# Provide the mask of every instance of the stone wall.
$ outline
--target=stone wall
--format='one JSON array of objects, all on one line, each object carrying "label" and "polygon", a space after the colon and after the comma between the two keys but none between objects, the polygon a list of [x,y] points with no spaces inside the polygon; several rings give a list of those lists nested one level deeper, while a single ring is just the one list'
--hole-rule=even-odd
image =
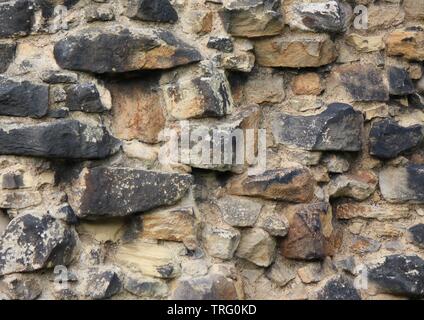
[{"label": "stone wall", "polygon": [[[0,0],[0,298],[9,299],[396,299],[424,298],[424,151],[423,147],[424,99],[424,2],[420,0],[283,0]],[[212,131],[232,135],[241,130],[265,163],[240,161],[230,151],[230,162],[215,162],[194,159]],[[203,128],[202,141],[192,138],[180,151],[187,155],[175,162],[169,147],[188,132]],[[267,144],[261,149],[260,133]]]}]

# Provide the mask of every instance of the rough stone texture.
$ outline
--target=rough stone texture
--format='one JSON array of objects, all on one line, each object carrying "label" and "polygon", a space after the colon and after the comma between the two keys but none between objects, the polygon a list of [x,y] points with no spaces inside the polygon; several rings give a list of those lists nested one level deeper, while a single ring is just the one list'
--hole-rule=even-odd
[{"label": "rough stone texture", "polygon": [[240,243],[236,252],[236,256],[247,260],[259,266],[266,267],[270,265],[273,261],[275,257],[275,253],[276,243],[275,239],[270,236],[267,232],[259,228],[252,228],[246,230],[242,232]]},{"label": "rough stone texture", "polygon": [[223,220],[230,225],[236,227],[252,227],[256,222],[262,209],[262,205],[251,200],[247,198],[239,197],[227,196],[218,200],[218,205],[222,214]]},{"label": "rough stone texture", "polygon": [[[15,300],[34,300],[41,295],[42,291],[40,284],[38,280],[24,275],[18,274],[13,274],[4,277],[0,282],[0,299]],[[1,296],[4,295],[4,298]]]},{"label": "rough stone texture", "polygon": [[368,198],[375,192],[378,181],[378,179],[374,173],[366,171],[361,171],[354,175],[341,175],[334,179],[332,179],[328,186],[328,192],[330,197],[333,198],[346,197],[355,199],[360,201],[364,200]]},{"label": "rough stone texture", "polygon": [[415,88],[411,79],[408,72],[404,69],[396,67],[391,67],[388,72],[389,86],[389,90],[390,94],[399,96],[411,94],[415,92]]},{"label": "rough stone texture", "polygon": [[424,61],[424,31],[421,30],[413,31],[403,30],[397,30],[390,33],[386,39],[386,46],[387,54],[391,56],[400,56],[410,60]]},{"label": "rough stone texture", "polygon": [[79,217],[97,218],[126,216],[135,213],[143,212],[161,206],[173,204],[183,197],[192,183],[192,179],[190,175],[178,174],[172,174],[127,168],[101,167],[83,170],[73,184],[70,198],[70,202],[76,213]]},{"label": "rough stone texture", "polygon": [[318,294],[318,299],[323,300],[361,300],[361,297],[359,293],[355,288],[352,281],[347,278],[343,276],[339,276],[337,278],[329,280]]},{"label": "rough stone texture", "polygon": [[98,159],[107,157],[117,152],[120,146],[120,142],[109,134],[105,128],[88,126],[75,120],[62,120],[56,122],[19,126],[16,124],[2,124],[0,131],[0,154],[5,155],[18,155],[42,157],[74,159]]},{"label": "rough stone texture", "polygon": [[403,127],[399,125],[391,119],[384,119],[373,124],[371,129],[369,138],[370,140],[370,154],[379,158],[386,159],[394,158],[401,154],[410,150],[420,145],[423,140],[423,130],[421,125],[416,125],[408,127]]},{"label": "rough stone texture", "polygon": [[33,21],[34,7],[34,3],[29,0],[14,0],[12,1],[3,1],[0,4],[0,37],[24,36],[30,33]]},{"label": "rough stone texture", "polygon": [[306,74],[297,76],[294,80],[292,84],[292,88],[293,92],[297,95],[319,95],[322,91],[321,81],[319,75],[315,73],[308,73]]},{"label": "rough stone texture", "polygon": [[95,84],[91,83],[81,84],[71,85],[66,91],[66,99],[65,106],[71,111],[80,111],[92,113],[108,111],[106,110],[110,109],[103,103],[99,92]]},{"label": "rough stone texture", "polygon": [[[154,32],[150,30],[138,29],[125,29],[121,27],[114,27],[106,30],[94,29],[88,29],[75,35],[71,35],[61,40],[55,45],[54,54],[57,62],[62,68],[79,71],[91,72],[100,74],[107,73],[120,73],[140,70],[163,69],[168,69],[177,66],[182,65],[201,60],[199,52],[174,37],[170,32],[164,31],[160,31]],[[109,52],[117,52],[110,56]],[[140,55],[140,51],[145,54]]]},{"label": "rough stone texture", "polygon": [[206,226],[203,232],[203,237],[206,251],[212,256],[222,259],[227,260],[232,258],[239,244],[240,240],[240,232],[235,229],[227,229],[216,227],[210,226]]},{"label": "rough stone texture", "polygon": [[165,297],[168,293],[168,288],[167,284],[158,279],[147,277],[141,276],[143,277],[137,276],[129,276],[125,278],[124,286],[125,290],[126,290],[138,297],[145,298],[151,297],[156,298],[161,298]]},{"label": "rough stone texture", "polygon": [[133,19],[148,21],[161,22],[176,22],[178,19],[178,15],[177,13],[169,1],[170,0],[158,0],[154,1],[144,0],[130,0],[128,6],[126,15]]},{"label": "rough stone texture", "polygon": [[273,131],[275,139],[278,143],[295,146],[306,150],[321,151],[360,151],[362,146],[360,137],[362,132],[363,121],[363,117],[360,113],[355,111],[351,106],[346,104],[335,103],[328,106],[326,110],[318,115],[308,116],[294,116],[286,114],[281,114],[273,123]]},{"label": "rough stone texture", "polygon": [[8,68],[9,66],[13,61],[15,57],[16,48],[16,44],[15,43],[11,43],[5,42],[7,43],[0,43],[0,73],[4,73]]},{"label": "rough stone texture", "polygon": [[424,224],[418,224],[414,226],[413,226],[410,228],[408,230],[411,235],[411,239],[413,243],[419,247],[423,248],[424,246]]}]

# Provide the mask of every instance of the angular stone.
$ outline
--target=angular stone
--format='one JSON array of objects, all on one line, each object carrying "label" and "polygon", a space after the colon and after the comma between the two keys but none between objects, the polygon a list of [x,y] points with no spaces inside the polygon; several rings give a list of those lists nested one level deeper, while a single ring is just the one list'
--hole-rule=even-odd
[{"label": "angular stone", "polygon": [[231,54],[221,54],[216,57],[217,62],[220,67],[226,70],[236,71],[246,73],[250,73],[254,67],[255,61],[255,55],[251,52],[238,52]]},{"label": "angular stone", "polygon": [[210,37],[208,42],[207,45],[208,48],[215,49],[219,51],[229,53],[233,52],[234,48],[234,45],[232,39],[228,37]]},{"label": "angular stone", "polygon": [[411,237],[412,242],[416,245],[421,248],[424,248],[424,224],[418,224],[409,228],[408,231]]},{"label": "angular stone", "polygon": [[405,14],[403,10],[399,6],[399,4],[395,3],[390,5],[382,4],[376,4],[372,3],[367,6],[367,11],[368,19],[367,28],[370,32],[375,31],[380,29],[387,30],[391,28],[399,25],[403,23],[405,19]]},{"label": "angular stone", "polygon": [[287,67],[292,68],[313,67],[317,67],[329,64],[336,60],[337,56],[337,52],[334,44],[327,35],[320,34],[315,36],[307,35],[286,35],[278,37],[268,38],[261,39],[255,42],[255,52],[258,64],[262,66],[273,67]]},{"label": "angular stone", "polygon": [[349,247],[352,252],[357,254],[362,255],[369,253],[373,253],[379,251],[381,247],[381,243],[371,238],[362,236],[356,236]]},{"label": "angular stone", "polygon": [[159,133],[165,128],[165,116],[157,86],[157,80],[145,77],[141,79],[128,80],[110,83],[107,87],[111,92],[113,104],[112,115],[113,113],[112,129],[113,133],[120,139],[129,140],[136,139],[146,143],[155,143],[159,142]]},{"label": "angular stone", "polygon": [[328,154],[322,159],[323,165],[324,163],[327,169],[330,173],[343,173],[348,171],[350,167],[350,164],[348,160],[342,156],[337,154]]},{"label": "angular stone", "polygon": [[16,191],[9,190],[5,191],[0,191],[0,208],[11,209],[23,209],[39,205],[42,203],[42,197],[40,191]]},{"label": "angular stone", "polygon": [[29,0],[13,0],[9,1],[2,1],[0,4],[0,38],[16,36],[24,36],[30,33],[32,25],[34,12],[35,7],[33,2]]},{"label": "angular stone", "polygon": [[275,255],[276,242],[274,238],[270,236],[267,232],[259,228],[251,228],[243,231],[241,237],[240,243],[236,252],[236,256],[247,260],[259,266],[268,267],[274,261]]},{"label": "angular stone", "polygon": [[194,118],[215,117],[222,117],[232,112],[233,104],[230,86],[224,72],[217,68],[215,64],[209,61],[204,61],[199,64],[185,70],[177,70],[177,75],[169,74],[161,80],[164,100],[168,112],[173,118],[178,120]]},{"label": "angular stone", "polygon": [[0,77],[0,115],[9,116],[27,117],[40,118],[46,115],[48,110],[49,94],[48,86],[35,84],[27,81],[17,81],[3,77]]},{"label": "angular stone", "polygon": [[369,280],[376,284],[379,288],[381,292],[386,293],[420,299],[424,297],[424,260],[415,255],[400,255],[396,255],[386,256],[383,262],[375,264],[368,265],[368,276]]},{"label": "angular stone", "polygon": [[288,23],[291,29],[298,29],[304,31],[335,33],[340,33],[346,31],[352,14],[352,10],[349,5],[344,4],[337,1],[326,1],[328,2],[310,3],[296,3],[288,9]]},{"label": "angular stone", "polygon": [[116,269],[105,266],[100,267],[92,267],[85,271],[87,279],[84,283],[85,287],[83,291],[85,296],[90,297],[88,298],[98,300],[101,299],[107,299],[119,293],[122,289],[122,282]]},{"label": "angular stone", "polygon": [[392,95],[402,96],[411,94],[415,92],[415,88],[413,83],[410,77],[408,72],[404,69],[396,67],[390,67],[388,72],[389,86],[389,93]]},{"label": "angular stone", "polygon": [[85,11],[85,17],[88,23],[99,21],[103,22],[116,20],[115,19],[115,15],[112,7],[107,5],[97,7],[95,6],[89,6]]},{"label": "angular stone", "polygon": [[294,94],[299,95],[320,95],[323,90],[322,86],[321,85],[321,81],[319,75],[315,73],[306,73],[295,77],[292,84],[292,90]]},{"label": "angular stone", "polygon": [[358,51],[362,53],[365,53],[379,51],[385,48],[385,45],[383,41],[383,37],[381,36],[363,36],[358,34],[352,33],[346,37],[346,43],[353,47]]},{"label": "angular stone", "polygon": [[240,0],[225,0],[223,3],[223,8],[220,12],[221,19],[227,32],[233,36],[246,37],[252,38],[257,37],[277,35],[282,32],[284,25],[281,9],[281,3],[277,0],[252,0],[248,1]]},{"label": "angular stone", "polygon": [[387,36],[386,40],[386,46],[387,54],[391,56],[400,56],[410,60],[424,61],[424,31],[417,29],[397,30],[392,32]]},{"label": "angular stone", "polygon": [[[167,69],[201,60],[201,56],[199,52],[173,36],[170,32],[164,31],[155,31],[144,29],[127,29],[117,26],[100,29],[86,29],[74,35],[70,35],[56,43],[54,50],[54,55],[59,66],[65,69],[90,72],[99,74],[110,73],[121,73],[140,70],[163,69]],[[117,52],[111,56],[110,52]]]},{"label": "angular stone", "polygon": [[317,283],[323,279],[324,275],[323,268],[322,264],[320,262],[316,263],[310,263],[304,267],[298,269],[297,272],[302,282],[306,284]]},{"label": "angular stone", "polygon": [[372,205],[357,203],[340,203],[335,206],[335,214],[338,219],[345,219],[343,220],[359,218],[368,219],[375,219],[379,221],[388,221],[393,220],[406,219],[410,217],[411,213],[410,209],[406,206],[402,206],[396,205],[397,206],[380,204],[378,205]]},{"label": "angular stone", "polygon": [[179,208],[166,211],[161,211],[143,215],[143,229],[142,234],[143,238],[172,241],[183,242],[191,248],[196,245],[196,220],[192,206],[186,208]]},{"label": "angular stone", "polygon": [[103,167],[97,167],[90,169],[84,169],[80,174],[79,178],[75,180],[72,186],[72,194],[69,194],[71,205],[79,217],[97,219],[95,218],[127,216],[136,213],[144,212],[157,207],[174,204],[185,195],[192,183],[191,175],[165,173],[127,168]]},{"label": "angular stone", "polygon": [[41,72],[40,77],[41,80],[46,83],[51,84],[58,84],[65,83],[70,84],[77,83],[78,81],[78,75],[75,73],[62,70],[48,70]]},{"label": "angular stone", "polygon": [[211,33],[213,27],[214,21],[214,12],[212,12],[208,10],[194,10],[190,14],[188,18],[188,22],[190,26],[191,31],[195,33],[200,35],[204,35],[208,33]]},{"label": "angular stone", "polygon": [[131,293],[139,297],[144,298],[163,298],[167,296],[168,292],[168,287],[166,283],[160,280],[154,278],[142,276],[137,276],[127,276],[124,283],[124,288]]},{"label": "angular stone", "polygon": [[32,125],[2,124],[0,130],[0,154],[5,155],[31,156],[53,158],[78,159],[100,159],[111,155],[117,152],[121,145],[119,141],[110,135],[104,127],[92,127],[75,120],[61,120],[59,121]]},{"label": "angular stone", "polygon": [[98,89],[94,83],[86,83],[82,84],[71,85],[66,91],[66,96],[65,106],[71,111],[81,111],[91,113],[100,113],[108,110],[109,109],[102,100]]},{"label": "angular stone", "polygon": [[407,16],[414,18],[420,19],[424,19],[424,2],[420,1],[412,0],[404,0],[403,3],[403,7]]},{"label": "angular stone", "polygon": [[157,0],[153,1],[149,0],[130,0],[128,6],[127,10],[126,15],[132,19],[147,21],[160,22],[170,22],[172,23],[178,21],[178,15],[177,13],[169,1],[170,0]]},{"label": "angular stone", "polygon": [[203,233],[203,239],[205,248],[209,255],[218,258],[226,260],[232,259],[233,256],[239,244],[240,240],[240,232],[236,229],[226,229],[218,227],[210,226],[209,225],[204,228]]},{"label": "angular stone", "polygon": [[307,116],[294,116],[286,114],[281,114],[279,118],[273,122],[273,131],[276,142],[287,145],[295,146],[306,150],[315,151],[351,151],[353,152],[360,151],[362,147],[361,138],[363,127],[363,117],[361,113],[354,110],[350,105],[338,103],[334,103],[329,105],[325,111],[317,115]]},{"label": "angular stone", "polygon": [[170,247],[153,243],[144,242],[140,240],[133,241],[135,242],[125,244],[119,247],[116,254],[116,259],[119,264],[128,267],[137,272],[141,272],[143,275],[157,278],[168,279],[174,278],[180,275],[181,271],[181,266],[177,258],[179,252],[174,247]]},{"label": "angular stone", "polygon": [[415,125],[408,127],[403,127],[399,125],[391,119],[386,119],[373,123],[369,136],[370,142],[370,154],[382,159],[387,159],[394,158],[405,152],[409,151],[414,148],[420,145],[423,140],[423,129],[421,125]]},{"label": "angular stone", "polygon": [[76,233],[65,224],[48,215],[37,216],[32,214],[23,214],[12,220],[8,226],[0,239],[0,275],[5,275],[20,272],[29,272],[45,268],[50,268],[59,265],[67,265],[71,262],[78,239]]},{"label": "angular stone", "polygon": [[354,286],[353,282],[344,276],[338,276],[328,281],[323,288],[319,291],[317,296],[318,300],[361,300],[360,294]]},{"label": "angular stone", "polygon": [[290,226],[287,237],[282,240],[281,245],[281,253],[284,257],[292,259],[311,260],[322,260],[327,256],[332,254],[333,250],[332,246],[330,242],[333,231],[331,210],[327,203],[315,203],[315,204],[292,206],[288,208],[287,216]]},{"label": "angular stone", "polygon": [[285,286],[294,279],[296,278],[296,262],[289,260],[281,258],[283,257],[278,256],[273,264],[267,271],[265,275],[269,279],[275,283],[280,287],[284,287]]},{"label": "angular stone", "polygon": [[259,175],[251,176],[245,174],[241,176],[237,176],[230,180],[227,189],[229,194],[238,195],[255,196],[273,200],[278,200],[292,202],[307,202],[312,199],[314,190],[314,180],[309,170],[304,167],[298,167],[294,168],[291,168],[268,170]]},{"label": "angular stone", "polygon": [[218,205],[221,211],[222,216],[224,221],[230,225],[236,227],[252,227],[256,222],[262,209],[262,205],[256,202],[249,199],[249,198],[229,196],[226,196],[218,200]]},{"label": "angular stone", "polygon": [[355,174],[337,176],[335,179],[332,179],[328,186],[328,193],[331,198],[335,198],[346,197],[355,199],[360,201],[364,200],[368,198],[375,192],[378,181],[378,179],[376,175],[370,171],[360,171]]},{"label": "angular stone", "polygon": [[287,235],[289,228],[289,222],[285,216],[276,212],[269,214],[265,212],[265,213],[261,215],[257,223],[257,227],[261,228],[273,236],[279,237],[283,237]]},{"label": "angular stone", "polygon": [[327,90],[334,94],[347,95],[348,101],[362,101],[366,102],[371,101],[389,101],[389,92],[388,87],[382,76],[382,71],[373,65],[369,64],[345,64],[334,68],[333,69],[328,84]]},{"label": "angular stone", "polygon": [[394,203],[410,202],[411,203],[424,203],[424,165],[419,165],[411,164],[404,167],[387,167],[380,172],[379,181],[380,189],[383,196],[387,201]]},{"label": "angular stone", "polygon": [[37,278],[33,278],[29,276],[18,274],[13,274],[4,277],[0,282],[0,300],[2,300],[1,295],[5,295],[7,299],[14,300],[34,300],[42,294],[42,289],[40,283]]},{"label": "angular stone", "polygon": [[0,73],[2,73],[6,72],[9,66],[13,61],[15,57],[16,47],[16,43],[0,43]]}]

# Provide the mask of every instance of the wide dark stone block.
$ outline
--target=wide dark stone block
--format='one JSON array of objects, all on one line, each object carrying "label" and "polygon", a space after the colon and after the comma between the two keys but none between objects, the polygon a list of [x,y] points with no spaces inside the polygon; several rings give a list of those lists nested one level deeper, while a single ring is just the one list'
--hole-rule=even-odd
[{"label": "wide dark stone block", "polygon": [[344,276],[339,276],[335,278],[328,281],[323,288],[318,294],[318,299],[321,300],[361,300],[361,297],[358,291],[354,286],[351,280]]},{"label": "wide dark stone block", "polygon": [[421,125],[416,125],[409,127],[403,127],[399,125],[391,119],[384,119],[373,124],[370,133],[370,154],[379,158],[388,159],[396,157],[403,152],[410,150],[418,146],[423,140],[423,129]]},{"label": "wide dark stone block", "polygon": [[375,283],[379,287],[382,292],[414,298],[424,298],[424,260],[415,255],[406,256],[404,255],[390,255],[392,256],[387,256],[383,262],[376,265],[368,266],[368,272],[369,280]]},{"label": "wide dark stone block", "polygon": [[127,168],[101,167],[87,169],[82,171],[78,179],[73,183],[72,190],[69,194],[70,199],[70,203],[79,217],[94,218],[126,216],[135,213],[144,212],[157,207],[174,204],[185,195],[192,183],[192,178],[190,175],[165,173]]},{"label": "wide dark stone block", "polygon": [[67,96],[66,100],[65,105],[70,111],[81,111],[90,113],[103,112],[107,110],[107,109],[103,104],[101,100],[100,94],[95,84],[91,83],[86,83],[80,84],[71,85],[66,91]]},{"label": "wide dark stone block", "polygon": [[16,48],[16,43],[0,43],[0,73],[4,73],[8,68],[9,66],[13,61],[15,56]]},{"label": "wide dark stone block", "polygon": [[62,68],[66,69],[96,73],[100,74],[109,73],[122,73],[141,70],[162,69],[167,69],[201,60],[201,56],[199,52],[173,36],[170,32],[160,30],[140,29],[128,29],[118,26],[114,26],[103,29],[90,28],[67,37],[55,44],[54,53],[57,62]]},{"label": "wide dark stone block", "polygon": [[296,116],[285,114],[281,114],[273,123],[273,131],[276,142],[281,144],[294,146],[308,150],[315,151],[360,151],[362,146],[361,140],[361,136],[363,129],[363,117],[361,113],[354,110],[350,105],[339,103],[333,103],[321,114],[309,116]]},{"label": "wide dark stone block", "polygon": [[424,224],[417,224],[408,229],[409,233],[410,233],[412,242],[416,245],[422,248],[424,248]]},{"label": "wide dark stone block", "polygon": [[391,67],[388,72],[389,86],[389,94],[399,96],[407,95],[411,94],[415,92],[415,88],[413,83],[410,77],[408,72],[404,69],[396,67]]},{"label": "wide dark stone block", "polygon": [[26,81],[20,82],[2,77],[0,77],[0,115],[9,116],[28,117],[39,118],[44,116],[47,114],[49,102],[49,91],[48,86],[36,84]]},{"label": "wide dark stone block", "polygon": [[20,35],[24,36],[30,33],[33,22],[34,8],[34,3],[29,0],[19,0],[15,1],[4,1],[0,2],[0,37],[10,37]]},{"label": "wide dark stone block", "polygon": [[0,129],[0,155],[7,155],[30,156],[53,158],[76,159],[100,159],[111,155],[117,152],[121,145],[120,141],[110,135],[105,128],[88,126],[75,120],[62,120],[55,122],[31,125],[9,124],[1,124]]},{"label": "wide dark stone block", "polygon": [[130,0],[129,3],[126,15],[133,19],[137,19],[146,21],[161,22],[168,22],[173,23],[178,20],[178,15],[177,13],[169,1],[170,0]]}]

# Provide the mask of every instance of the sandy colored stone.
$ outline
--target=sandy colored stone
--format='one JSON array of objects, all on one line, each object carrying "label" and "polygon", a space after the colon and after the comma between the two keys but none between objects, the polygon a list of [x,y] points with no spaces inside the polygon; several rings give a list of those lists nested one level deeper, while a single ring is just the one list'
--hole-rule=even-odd
[{"label": "sandy colored stone", "polygon": [[321,80],[319,75],[315,73],[304,73],[306,74],[302,74],[295,77],[292,84],[292,90],[294,94],[299,95],[319,95],[322,91],[323,89],[321,84]]},{"label": "sandy colored stone", "polygon": [[424,31],[415,31],[397,30],[390,33],[386,38],[385,43],[386,41],[387,54],[391,56],[400,56],[405,58],[409,60],[413,60],[424,61]]},{"label": "sandy colored stone", "polygon": [[410,209],[406,206],[397,205],[397,206],[382,204],[364,204],[358,203],[351,202],[347,203],[342,203],[335,206],[335,213],[338,219],[352,219],[357,218],[372,219],[376,219],[380,221],[406,219],[410,217],[412,213]]},{"label": "sandy colored stone", "polygon": [[208,225],[203,229],[203,241],[205,248],[209,255],[225,260],[233,259],[232,258],[239,244],[240,240],[240,233],[237,229],[231,228],[225,228]]},{"label": "sandy colored stone", "polygon": [[274,238],[270,236],[267,232],[259,228],[250,228],[252,229],[247,229],[242,232],[240,243],[236,252],[236,256],[247,260],[259,266],[266,267],[270,265],[273,261],[275,257],[276,242]]},{"label": "sandy colored stone", "polygon": [[403,7],[408,18],[409,17],[410,17],[418,19],[424,19],[424,2],[419,0],[404,0],[403,3]]},{"label": "sandy colored stone", "polygon": [[352,46],[358,51],[364,53],[378,51],[384,49],[385,45],[383,41],[383,37],[381,36],[364,36],[357,34],[350,34],[346,39],[346,43]]}]

